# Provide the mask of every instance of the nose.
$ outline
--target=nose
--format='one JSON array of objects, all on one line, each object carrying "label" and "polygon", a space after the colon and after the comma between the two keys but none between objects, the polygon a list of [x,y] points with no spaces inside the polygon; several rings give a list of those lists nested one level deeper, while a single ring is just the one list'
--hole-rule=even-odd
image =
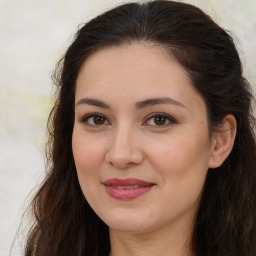
[{"label": "nose", "polygon": [[135,165],[138,165],[143,162],[144,156],[141,143],[139,141],[139,136],[135,130],[124,127],[120,128],[116,130],[111,138],[107,152],[105,157],[107,162],[111,165],[114,166],[119,169],[123,169],[128,168]]}]

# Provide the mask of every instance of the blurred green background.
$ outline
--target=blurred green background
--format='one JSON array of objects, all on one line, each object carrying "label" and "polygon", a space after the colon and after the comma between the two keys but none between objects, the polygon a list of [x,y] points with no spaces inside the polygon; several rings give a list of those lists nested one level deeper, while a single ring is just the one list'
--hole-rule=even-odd
[{"label": "blurred green background", "polygon": [[[30,191],[42,178],[44,174],[44,150],[46,123],[48,114],[52,105],[51,95],[53,90],[51,78],[51,74],[57,61],[71,42],[79,24],[83,23],[105,10],[124,2],[119,0],[79,0],[75,1],[69,0],[0,0],[0,151],[0,256],[7,256],[26,204],[25,200]],[[256,0],[189,0],[181,2],[188,2],[201,8],[223,27],[235,33],[235,41],[239,50],[244,66],[245,75],[255,88],[256,80],[255,70],[256,62],[256,19],[255,15],[256,5]],[[17,248],[12,255],[21,255]]]}]

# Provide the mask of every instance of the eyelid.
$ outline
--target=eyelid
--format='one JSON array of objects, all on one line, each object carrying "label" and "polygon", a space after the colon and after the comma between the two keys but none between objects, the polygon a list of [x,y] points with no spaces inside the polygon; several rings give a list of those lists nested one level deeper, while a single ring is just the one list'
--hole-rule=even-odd
[{"label": "eyelid", "polygon": [[82,123],[87,123],[85,124],[92,127],[99,127],[104,125],[106,124],[100,125],[92,125],[88,123],[85,122],[90,118],[95,116],[99,116],[104,118],[108,123],[108,125],[111,124],[111,123],[108,118],[104,115],[100,113],[96,112],[92,112],[94,113],[90,113],[85,115],[81,117],[79,121]]},{"label": "eyelid", "polygon": [[[89,113],[80,118],[79,122],[84,123],[88,126],[95,127],[100,127],[106,125],[111,125],[111,123],[108,118],[104,115],[98,112],[92,112],[94,113]],[[147,124],[146,123],[151,119],[157,117],[162,117],[166,118],[167,122],[168,121],[170,122],[168,124],[160,125],[150,125],[148,124],[148,126],[156,126],[159,128],[167,127],[173,124],[177,123],[176,119],[171,116],[168,114],[161,112],[155,112],[153,113],[152,113],[147,116],[146,115],[145,121],[141,124],[144,126],[146,126]],[[90,118],[95,116],[99,116],[104,118],[108,123],[109,124],[95,125],[90,124],[87,122],[86,121]]]},{"label": "eyelid", "polygon": [[[172,124],[177,123],[177,120],[168,114],[161,112],[154,112],[156,113],[152,113],[147,116],[145,122],[144,120],[143,124],[148,121],[152,118],[160,116],[160,117],[164,117]],[[166,127],[170,125],[171,124],[167,124],[167,125],[158,126],[159,128],[164,127]]]}]

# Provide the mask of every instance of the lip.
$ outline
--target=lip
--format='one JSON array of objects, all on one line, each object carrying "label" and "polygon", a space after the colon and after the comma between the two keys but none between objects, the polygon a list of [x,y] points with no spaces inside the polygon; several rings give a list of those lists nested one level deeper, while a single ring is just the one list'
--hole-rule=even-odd
[{"label": "lip", "polygon": [[129,200],[134,199],[146,193],[150,190],[152,189],[155,184],[141,180],[132,178],[128,179],[123,179],[113,178],[111,179],[105,180],[103,183],[105,187],[108,194],[112,197],[116,199]]}]

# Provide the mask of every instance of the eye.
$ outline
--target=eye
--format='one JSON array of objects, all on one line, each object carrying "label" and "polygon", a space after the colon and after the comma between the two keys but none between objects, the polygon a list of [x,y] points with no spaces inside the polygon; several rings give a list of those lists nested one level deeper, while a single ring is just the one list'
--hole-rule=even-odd
[{"label": "eye", "polygon": [[166,114],[162,113],[153,113],[155,114],[151,114],[143,124],[143,125],[158,126],[165,127],[170,125],[177,122],[176,121],[176,120],[170,116]]},{"label": "eye", "polygon": [[83,117],[81,121],[82,122],[86,124],[86,125],[93,126],[98,126],[109,125],[110,123],[105,116],[102,115],[97,113],[92,113],[94,114],[89,114]]}]

